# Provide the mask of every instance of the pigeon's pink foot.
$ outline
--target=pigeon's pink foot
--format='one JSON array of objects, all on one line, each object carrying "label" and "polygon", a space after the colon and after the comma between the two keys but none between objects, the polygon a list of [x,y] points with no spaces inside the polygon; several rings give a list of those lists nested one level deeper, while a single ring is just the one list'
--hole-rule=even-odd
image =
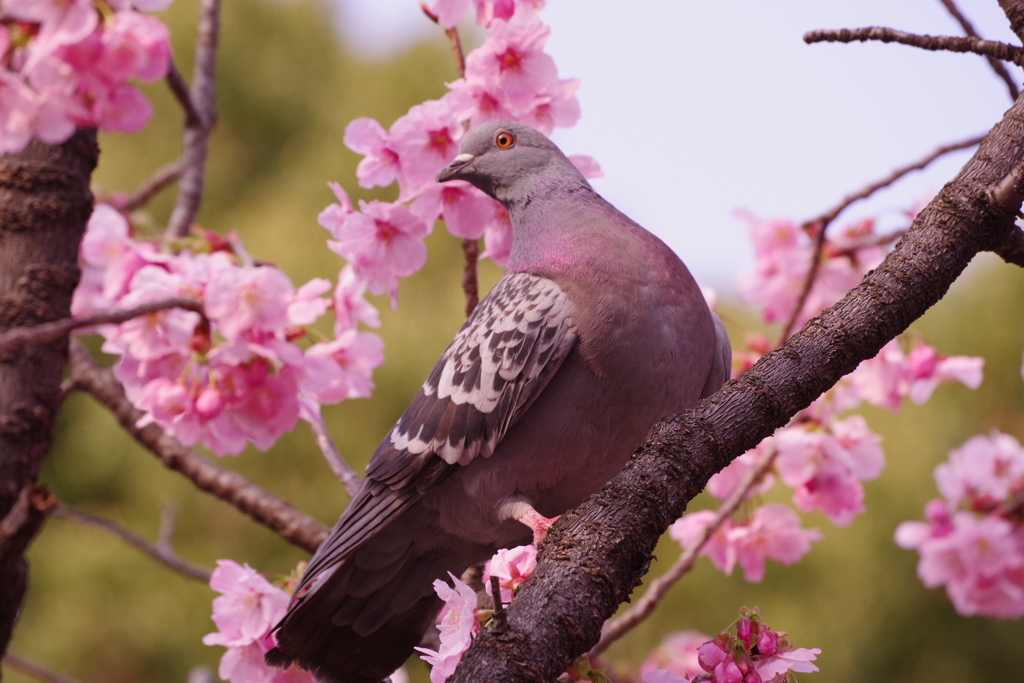
[{"label": "pigeon's pink foot", "polygon": [[533,533],[534,539],[534,545],[539,546],[545,535],[548,529],[561,515],[549,518],[540,515],[533,507],[524,504],[522,508],[515,517],[516,520],[530,528]]}]

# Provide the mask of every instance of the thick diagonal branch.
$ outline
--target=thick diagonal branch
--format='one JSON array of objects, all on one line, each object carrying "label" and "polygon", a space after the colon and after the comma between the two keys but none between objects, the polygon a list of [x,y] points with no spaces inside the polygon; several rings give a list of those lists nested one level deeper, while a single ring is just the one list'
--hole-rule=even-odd
[{"label": "thick diagonal branch", "polygon": [[1024,61],[1024,49],[996,41],[989,41],[974,37],[936,36],[913,34],[886,27],[867,27],[855,29],[831,29],[810,31],[804,34],[804,41],[809,44],[821,42],[840,42],[844,43],[874,41],[889,43],[893,42],[933,51],[949,51],[963,53],[972,53],[1021,65]]},{"label": "thick diagonal branch", "polygon": [[552,681],[577,656],[597,644],[603,624],[639,583],[649,564],[658,539],[716,472],[774,431],[907,327],[940,299],[978,251],[1000,241],[1011,229],[1019,206],[994,204],[989,191],[1024,161],[1024,105],[1018,100],[959,174],[927,206],[887,258],[838,304],[820,314],[777,350],[764,356],[755,366],[688,413],[658,423],[623,472],[580,507],[563,515],[548,532],[535,573],[522,587],[507,610],[507,627],[501,634],[483,631],[466,654],[450,682],[466,683],[486,680],[503,683]]},{"label": "thick diagonal branch", "polygon": [[81,344],[72,339],[69,351],[71,375],[73,385],[90,393],[101,403],[110,409],[123,428],[133,437],[158,457],[165,466],[186,476],[200,489],[214,495],[278,534],[287,541],[310,552],[314,552],[327,535],[328,528],[297,510],[285,501],[250,482],[241,475],[216,465],[167,434],[155,423],[139,428],[138,423],[143,414],[128,402],[120,385],[109,370],[99,367]]}]

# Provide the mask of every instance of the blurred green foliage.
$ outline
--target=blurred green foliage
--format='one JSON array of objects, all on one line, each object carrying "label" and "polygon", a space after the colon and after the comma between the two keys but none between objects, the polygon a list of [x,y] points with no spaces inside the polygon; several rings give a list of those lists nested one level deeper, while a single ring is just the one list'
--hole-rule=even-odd
[{"label": "blurred green foliage", "polygon": [[[826,535],[803,562],[788,568],[772,563],[763,584],[747,585],[739,574],[725,578],[703,558],[654,616],[611,649],[608,656],[614,670],[627,674],[671,630],[697,629],[712,635],[731,621],[741,605],[759,605],[769,625],[788,631],[796,645],[822,648],[821,672],[806,680],[852,682],[967,683],[1020,679],[1024,625],[957,616],[942,591],[924,589],[915,575],[916,556],[893,545],[892,534],[900,520],[921,518],[923,504],[934,495],[933,467],[972,434],[997,428],[1021,437],[1024,391],[1019,369],[1024,341],[1024,273],[987,259],[974,265],[940,305],[914,326],[945,354],[983,355],[987,360],[985,385],[975,393],[958,386],[941,388],[928,406],[907,405],[899,415],[869,409],[867,418],[884,435],[889,464],[880,480],[867,484],[867,511],[851,527],[835,529],[820,514],[809,517]],[[207,190],[199,223],[217,231],[239,230],[253,255],[281,266],[299,285],[312,277],[335,277],[341,261],[323,245],[328,234],[315,223],[318,212],[334,200],[325,183],[337,179],[357,198],[393,198],[393,190],[363,191],[356,187],[354,171],[359,158],[342,145],[344,127],[353,117],[372,116],[388,125],[412,105],[444,93],[443,82],[457,76],[443,37],[383,62],[362,61],[337,40],[328,8],[315,1],[225,3],[218,77],[219,122],[212,141]],[[201,637],[212,630],[209,587],[169,571],[103,531],[55,517],[31,549],[31,587],[11,651],[91,683],[182,683],[195,665],[216,668],[222,649],[202,646]],[[166,468],[119,429],[110,415],[85,395],[69,397],[42,478],[65,503],[106,517],[155,540],[162,504],[178,507],[175,548],[187,560],[210,567],[220,558],[231,558],[271,575],[288,574],[306,555]],[[379,299],[388,360],[375,376],[375,398],[326,408],[326,417],[341,451],[358,470],[405,406],[463,318],[459,242],[440,230],[427,241],[431,256],[425,270],[402,282],[398,311]],[[330,525],[347,501],[302,424],[266,454],[250,451],[222,462]],[[153,122],[137,136],[101,135],[102,158],[94,183],[99,192],[130,191],[180,152],[181,112],[161,82],[144,88],[157,109]],[[189,75],[197,0],[178,0],[165,15],[174,36],[176,62]],[[148,207],[154,227],[166,222],[175,193],[168,190]],[[724,309],[737,346],[752,323],[739,308]],[[678,546],[665,539],[651,573],[658,574],[678,556]],[[501,275],[488,261],[481,274],[484,291]],[[7,667],[8,682],[32,680]],[[414,678],[426,681],[423,665],[412,665]]]}]

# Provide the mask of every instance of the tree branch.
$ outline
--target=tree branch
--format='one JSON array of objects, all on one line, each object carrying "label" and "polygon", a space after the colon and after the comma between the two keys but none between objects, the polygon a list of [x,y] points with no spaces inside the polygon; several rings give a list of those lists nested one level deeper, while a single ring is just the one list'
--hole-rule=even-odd
[{"label": "tree branch", "polygon": [[53,514],[60,517],[105,530],[148,555],[162,564],[186,576],[206,583],[210,581],[211,570],[206,569],[189,563],[183,560],[171,549],[152,544],[146,540],[112,521],[61,504]]},{"label": "tree branch", "polygon": [[8,652],[2,656],[2,660],[4,664],[29,676],[33,677],[46,683],[81,683],[79,680],[53,671],[37,663],[27,660]]},{"label": "tree branch", "polygon": [[804,34],[804,41],[809,44],[821,42],[837,42],[848,43],[853,42],[880,41],[886,43],[894,42],[933,51],[949,51],[963,53],[972,53],[1021,65],[1024,61],[1024,49],[996,41],[989,41],[974,37],[936,36],[913,34],[885,27],[867,27],[856,29],[830,29],[810,31]]},{"label": "tree branch", "polygon": [[[990,67],[1001,80],[1006,84],[1011,100],[1015,100],[1020,92],[1017,85],[1002,62],[994,57],[985,55]],[[962,13],[957,6],[954,0],[940,0],[946,9],[961,26],[967,36],[980,39],[981,38],[970,21]]]},{"label": "tree branch", "polygon": [[661,576],[653,580],[644,595],[625,613],[607,622],[603,628],[600,641],[585,655],[591,659],[597,657],[613,643],[635,627],[650,615],[672,587],[686,574],[691,571],[700,552],[726,519],[730,518],[748,497],[751,490],[759,484],[774,464],[777,451],[773,451],[751,470],[730,497],[720,505],[712,522],[702,530],[695,544],[685,550],[673,565]]},{"label": "tree branch", "polygon": [[563,515],[549,530],[534,574],[519,590],[507,611],[508,629],[502,634],[484,630],[465,654],[450,683],[553,681],[575,657],[598,643],[602,625],[624,601],[646,571],[658,539],[716,472],[774,431],[907,327],[940,299],[978,251],[1010,231],[1019,206],[992,203],[988,191],[1024,160],[1024,105],[1019,99],[990,133],[969,162],[917,217],[912,227],[883,262],[841,301],[808,323],[803,330],[692,410],[657,424],[622,473],[580,507]]},{"label": "tree branch", "polygon": [[[179,94],[179,101],[193,103],[191,111],[186,106],[186,126],[182,156],[183,168],[179,184],[179,195],[165,232],[168,237],[174,238],[186,235],[198,212],[203,196],[209,135],[215,123],[216,113],[214,106],[216,57],[220,19],[220,0],[202,0],[196,47],[196,54],[192,85],[187,100]],[[169,78],[172,88],[178,94],[174,81]]]},{"label": "tree branch", "polygon": [[119,324],[135,318],[171,308],[180,308],[204,314],[202,303],[195,299],[184,297],[176,297],[145,304],[129,309],[101,311],[79,319],[67,318],[42,324],[32,327],[16,328],[0,335],[0,359],[10,356],[25,346],[31,344],[46,344],[60,339],[76,329],[104,324]]},{"label": "tree branch", "polygon": [[976,136],[969,139],[939,147],[924,158],[895,170],[887,176],[846,197],[837,205],[820,216],[805,222],[802,227],[806,230],[816,229],[815,242],[809,268],[800,295],[780,336],[780,344],[789,337],[794,328],[815,281],[819,268],[824,247],[826,231],[829,226],[844,210],[857,201],[868,198],[878,191],[893,184],[904,176],[914,171],[923,169],[943,155],[980,144],[985,136]]},{"label": "tree branch", "polygon": [[465,77],[465,57],[458,31],[455,27],[445,28],[445,33],[448,38],[455,56],[460,77]]},{"label": "tree branch", "polygon": [[203,119],[198,110],[197,106],[194,102],[187,83],[174,62],[172,60],[166,79],[168,86],[184,111],[186,127],[197,127],[203,125]]},{"label": "tree branch", "polygon": [[1021,41],[1024,42],[1024,0],[999,0],[999,4],[1010,23],[1010,28]]},{"label": "tree branch", "polygon": [[123,428],[140,443],[156,455],[165,466],[186,476],[201,490],[208,492],[230,504],[259,523],[277,533],[287,541],[310,552],[314,552],[327,535],[328,528],[297,510],[285,501],[250,482],[240,474],[224,469],[183,445],[153,423],[141,428],[137,425],[143,414],[128,402],[121,387],[110,370],[99,367],[81,344],[72,339],[69,351],[71,375],[75,386],[89,392],[101,403],[110,409]]},{"label": "tree branch", "polygon": [[[33,139],[21,152],[0,155],[0,334],[69,317],[72,294],[81,276],[77,263],[80,242],[93,207],[93,197],[88,185],[99,154],[94,130],[80,130],[61,145],[47,145]],[[0,359],[0,518],[9,513],[26,487],[35,483],[51,443],[52,433],[62,401],[61,378],[66,361],[66,340],[61,338],[51,343],[36,345]],[[6,647],[27,586],[27,565],[23,558],[0,565],[0,654]]]},{"label": "tree branch", "polygon": [[360,485],[360,478],[342,457],[324,422],[320,411],[316,411],[308,423],[313,432],[318,446],[332,471],[342,484],[350,498],[354,496]]},{"label": "tree branch", "polygon": [[464,256],[464,271],[462,285],[466,301],[465,312],[467,318],[471,315],[479,302],[478,266],[479,254],[479,240],[467,239],[462,240],[462,245]]},{"label": "tree branch", "polygon": [[184,167],[182,158],[160,168],[131,196],[117,207],[121,212],[131,212],[144,206],[157,194],[180,178]]}]

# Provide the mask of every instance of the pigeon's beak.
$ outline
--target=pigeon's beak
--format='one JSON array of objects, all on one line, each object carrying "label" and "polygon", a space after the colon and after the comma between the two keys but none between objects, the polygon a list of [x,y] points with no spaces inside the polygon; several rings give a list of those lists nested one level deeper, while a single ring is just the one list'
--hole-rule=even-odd
[{"label": "pigeon's beak", "polygon": [[470,162],[475,159],[474,155],[463,153],[455,157],[450,164],[439,172],[436,178],[437,182],[444,182],[458,178],[461,170]]}]

